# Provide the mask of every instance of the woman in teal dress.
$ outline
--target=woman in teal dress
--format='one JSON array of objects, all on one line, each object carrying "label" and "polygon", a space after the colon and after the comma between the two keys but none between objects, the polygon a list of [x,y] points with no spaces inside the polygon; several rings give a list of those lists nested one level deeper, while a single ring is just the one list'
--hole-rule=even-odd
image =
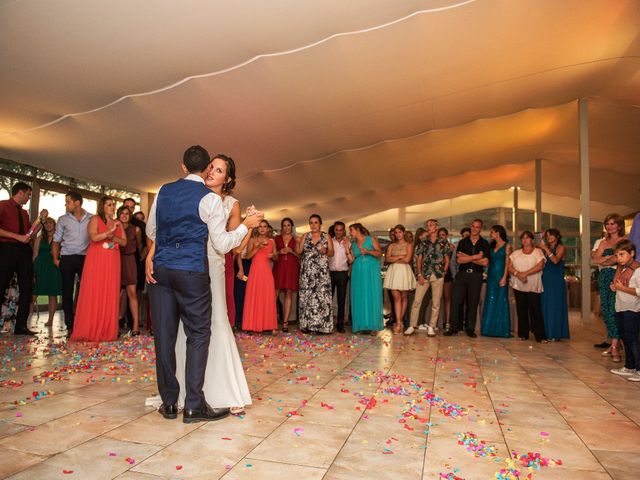
[{"label": "woman in teal dress", "polygon": [[565,248],[562,244],[559,230],[552,228],[545,231],[545,241],[537,246],[544,251],[546,258],[542,279],[543,285],[542,300],[542,307],[543,317],[547,339],[554,341],[570,338],[568,318],[567,287],[564,278],[564,266]]},{"label": "woman in teal dress", "polygon": [[53,218],[48,217],[44,222],[44,227],[41,235],[36,239],[34,247],[34,264],[35,284],[33,292],[33,296],[48,295],[48,309],[49,317],[45,326],[51,326],[57,307],[58,297],[62,292],[62,283],[60,271],[54,264],[51,249],[51,244],[55,230],[56,223]]},{"label": "woman in teal dress", "polygon": [[511,252],[511,248],[507,241],[506,229],[500,225],[495,225],[490,229],[491,247],[486,290],[486,294],[481,325],[481,335],[486,336],[510,338],[511,334],[511,322],[509,305],[507,260]]},{"label": "woman in teal dress", "polygon": [[353,240],[351,250],[348,254],[349,258],[353,258],[350,289],[351,297],[352,331],[355,333],[360,331],[369,332],[373,335],[384,328],[383,317],[382,284],[380,262],[382,251],[377,239],[370,237],[368,231],[359,223],[349,226],[350,234]]}]

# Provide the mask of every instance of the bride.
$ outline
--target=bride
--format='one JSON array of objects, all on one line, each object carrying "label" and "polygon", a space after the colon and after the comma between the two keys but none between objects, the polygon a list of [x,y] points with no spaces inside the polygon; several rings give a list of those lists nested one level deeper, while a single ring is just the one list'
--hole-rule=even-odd
[{"label": "bride", "polygon": [[[210,242],[207,242],[207,250],[212,296],[212,310],[211,337],[203,390],[208,403],[215,408],[230,408],[233,415],[244,414],[244,407],[252,403],[242,364],[227,314],[225,290],[225,252],[215,251]],[[227,230],[234,230],[241,222],[240,206],[238,200],[230,195],[235,185],[235,164],[232,158],[219,153],[212,161],[212,168],[205,182],[208,187],[221,197],[227,219]],[[176,376],[180,385],[178,404],[181,408],[184,404],[185,392],[186,336],[180,321],[176,344]],[[162,402],[160,396],[147,398],[146,405],[159,406]],[[242,251],[252,234],[251,229],[241,243],[233,250]]]}]

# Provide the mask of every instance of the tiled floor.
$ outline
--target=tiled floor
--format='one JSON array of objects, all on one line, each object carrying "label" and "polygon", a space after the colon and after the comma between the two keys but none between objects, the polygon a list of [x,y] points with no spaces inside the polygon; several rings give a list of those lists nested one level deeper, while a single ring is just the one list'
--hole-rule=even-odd
[{"label": "tiled floor", "polygon": [[[527,478],[528,473],[537,479],[635,479],[640,477],[640,386],[608,373],[614,365],[591,345],[602,338],[600,322],[583,326],[573,317],[571,341],[542,345],[503,339],[455,337],[393,336],[387,331],[377,337],[348,335],[310,336],[294,334],[271,337],[241,335],[237,336],[254,402],[245,416],[206,424],[184,425],[180,420],[166,421],[143,403],[155,390],[152,340],[140,337],[102,346],[67,344],[56,326],[35,340],[7,335],[0,337],[2,368],[0,375],[0,443],[3,452],[0,476],[18,479],[119,479],[140,480],[189,478],[262,479],[455,479]],[[527,468],[513,455],[525,455],[535,467]]]}]

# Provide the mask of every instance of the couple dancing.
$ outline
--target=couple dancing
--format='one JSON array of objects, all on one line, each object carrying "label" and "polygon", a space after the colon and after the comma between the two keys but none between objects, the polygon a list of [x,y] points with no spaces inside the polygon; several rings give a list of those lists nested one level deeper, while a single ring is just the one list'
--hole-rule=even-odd
[{"label": "couple dancing", "polygon": [[146,234],[153,243],[146,261],[146,274],[152,311],[156,357],[157,384],[160,396],[147,399],[147,404],[156,405],[165,419],[176,419],[179,407],[184,407],[183,422],[188,423],[221,419],[232,413],[241,413],[251,400],[242,365],[226,312],[224,269],[225,253],[246,244],[249,239],[249,229],[256,228],[264,215],[249,206],[245,220],[241,223],[239,203],[229,194],[235,183],[235,166],[231,158],[219,154],[211,161],[207,151],[199,146],[191,146],[184,154],[182,168],[187,177],[162,186],[150,210]]}]

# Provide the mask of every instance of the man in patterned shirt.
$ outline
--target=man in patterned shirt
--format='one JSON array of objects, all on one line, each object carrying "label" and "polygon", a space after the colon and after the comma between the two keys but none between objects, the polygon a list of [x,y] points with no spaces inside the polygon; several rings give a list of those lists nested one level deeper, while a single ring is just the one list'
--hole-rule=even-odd
[{"label": "man in patterned shirt", "polygon": [[414,333],[417,325],[420,308],[424,297],[430,287],[432,292],[431,313],[430,321],[427,330],[428,336],[435,336],[435,328],[438,320],[443,289],[445,274],[448,270],[451,253],[451,248],[448,241],[439,239],[437,234],[438,228],[438,220],[430,219],[426,221],[427,236],[418,245],[415,252],[418,274],[414,300],[411,310],[410,325],[403,334],[410,335]]}]

